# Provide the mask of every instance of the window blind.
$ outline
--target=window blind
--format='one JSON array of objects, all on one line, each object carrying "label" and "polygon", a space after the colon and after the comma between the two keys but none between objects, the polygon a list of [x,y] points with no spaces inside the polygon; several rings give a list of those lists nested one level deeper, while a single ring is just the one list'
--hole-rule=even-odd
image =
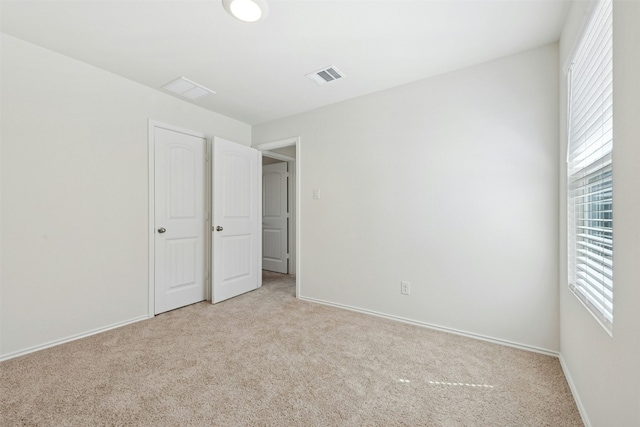
[{"label": "window blind", "polygon": [[601,0],[597,4],[575,53],[568,75],[569,100],[568,125],[568,233],[569,287],[579,297],[608,331],[612,334],[613,322],[613,209],[612,184],[613,113],[612,12],[612,0]]}]

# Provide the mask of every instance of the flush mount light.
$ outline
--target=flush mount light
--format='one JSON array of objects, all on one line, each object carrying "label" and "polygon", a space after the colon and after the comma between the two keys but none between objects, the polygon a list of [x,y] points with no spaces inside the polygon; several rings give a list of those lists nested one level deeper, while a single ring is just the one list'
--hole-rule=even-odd
[{"label": "flush mount light", "polygon": [[268,6],[265,0],[221,0],[226,11],[236,18],[244,22],[256,22],[267,17],[268,11]]},{"label": "flush mount light", "polygon": [[215,94],[216,92],[208,88],[183,77],[178,78],[162,86],[166,90],[172,92],[188,99],[195,100],[211,94]]}]

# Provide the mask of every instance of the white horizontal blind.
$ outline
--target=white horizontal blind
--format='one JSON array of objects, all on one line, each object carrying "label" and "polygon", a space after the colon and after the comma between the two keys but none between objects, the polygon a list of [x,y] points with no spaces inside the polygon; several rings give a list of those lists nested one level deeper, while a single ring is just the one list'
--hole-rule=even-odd
[{"label": "white horizontal blind", "polygon": [[612,149],[613,145],[612,50],[612,0],[600,0],[597,5],[576,52],[569,71],[568,209],[569,287],[586,305],[611,334],[613,323],[613,256]]}]

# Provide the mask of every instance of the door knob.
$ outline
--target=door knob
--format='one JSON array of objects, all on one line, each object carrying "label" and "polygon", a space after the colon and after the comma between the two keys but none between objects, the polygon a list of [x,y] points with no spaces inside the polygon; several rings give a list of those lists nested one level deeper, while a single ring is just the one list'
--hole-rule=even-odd
[{"label": "door knob", "polygon": [[219,231],[223,231],[223,227],[220,226],[216,226],[215,230],[219,232]]},{"label": "door knob", "polygon": [[166,229],[164,228],[160,228],[156,231],[161,234],[166,232]]}]

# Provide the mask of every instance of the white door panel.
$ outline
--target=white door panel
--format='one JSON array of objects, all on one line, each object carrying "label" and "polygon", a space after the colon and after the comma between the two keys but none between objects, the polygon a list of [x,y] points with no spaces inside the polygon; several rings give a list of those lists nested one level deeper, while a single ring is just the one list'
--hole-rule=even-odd
[{"label": "white door panel", "polygon": [[263,166],[262,170],[263,190],[263,210],[262,227],[263,257],[262,261],[263,269],[288,274],[288,203],[287,180],[288,174],[286,161]]},{"label": "white door panel", "polygon": [[213,243],[212,264],[213,273],[212,292],[212,302],[216,303],[235,296],[259,288],[261,265],[260,266],[259,204],[260,200],[258,167],[261,159],[257,150],[219,138],[214,138],[213,147],[213,222],[212,239]]},{"label": "white door panel", "polygon": [[155,210],[155,292],[154,313],[157,314],[203,300],[207,297],[204,276],[205,220],[204,216],[205,208],[204,169],[206,140],[200,137],[155,126],[154,130]]}]

